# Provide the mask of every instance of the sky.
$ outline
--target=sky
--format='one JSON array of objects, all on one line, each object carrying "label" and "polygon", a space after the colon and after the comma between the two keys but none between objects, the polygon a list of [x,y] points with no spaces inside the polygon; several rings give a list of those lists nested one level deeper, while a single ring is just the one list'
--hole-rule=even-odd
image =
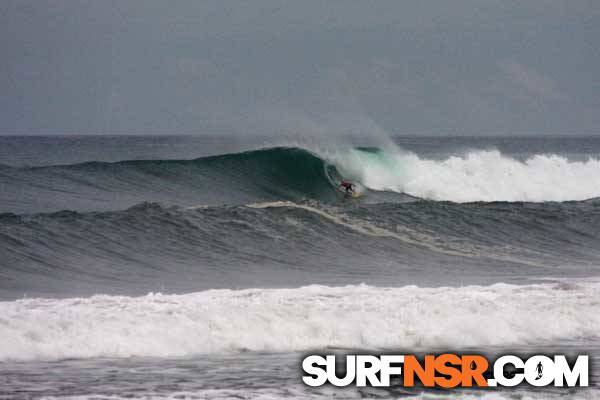
[{"label": "sky", "polygon": [[600,1],[506,0],[303,1],[151,0],[1,0],[0,5],[0,134],[272,134],[358,134],[380,132],[392,135],[524,135],[547,134],[577,135],[600,134]]}]

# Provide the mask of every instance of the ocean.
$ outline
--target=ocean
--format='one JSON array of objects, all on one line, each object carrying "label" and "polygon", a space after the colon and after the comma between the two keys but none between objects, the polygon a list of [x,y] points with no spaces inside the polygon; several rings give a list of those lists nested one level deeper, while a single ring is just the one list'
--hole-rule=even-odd
[{"label": "ocean", "polygon": [[[231,399],[324,398],[451,398],[495,399],[600,398],[600,253],[600,137],[446,137],[340,138],[326,141],[260,137],[195,136],[64,136],[0,136],[0,399]],[[420,388],[311,388],[302,384],[300,362],[307,353],[438,353],[449,351],[495,354],[590,354],[591,360],[590,388],[531,388],[446,391]],[[356,183],[360,198],[350,198],[335,188],[342,178]]]}]

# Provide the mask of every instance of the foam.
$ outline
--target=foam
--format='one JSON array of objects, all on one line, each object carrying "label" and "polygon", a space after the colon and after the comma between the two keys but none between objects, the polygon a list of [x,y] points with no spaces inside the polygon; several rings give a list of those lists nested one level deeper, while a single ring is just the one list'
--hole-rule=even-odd
[{"label": "foam", "polygon": [[487,201],[525,201],[529,202],[583,200],[600,196],[600,160],[591,158],[585,161],[571,161],[559,155],[534,155],[522,162],[496,151],[471,151],[462,156],[453,156],[443,160],[434,160],[422,158],[413,153],[402,151],[398,149],[386,149],[386,152],[367,152],[353,149],[346,153],[328,154],[327,159],[336,165],[345,176],[353,177],[370,189],[400,192],[427,199],[460,202]]},{"label": "foam", "polygon": [[443,244],[445,245],[440,247],[438,238],[429,234],[411,229],[410,227],[397,224],[396,227],[397,232],[382,228],[367,221],[354,218],[349,218],[344,215],[314,207],[307,204],[300,204],[289,201],[275,201],[271,202],[265,202],[248,204],[247,207],[259,209],[274,208],[295,208],[314,213],[334,223],[366,236],[392,238],[400,241],[404,243],[423,247],[438,253],[464,257],[485,257],[493,259],[524,264],[539,267],[543,265],[521,258],[516,258],[509,255],[498,253],[494,248],[479,248],[475,246],[469,246],[462,243],[458,244],[450,242]]},{"label": "foam", "polygon": [[88,298],[58,299],[26,299],[0,303],[0,360],[52,360],[72,358],[149,356],[154,357],[170,357],[243,351],[301,351],[332,346],[370,349],[484,346],[534,343],[540,344],[566,338],[570,339],[595,337],[600,330],[600,315],[599,311],[600,282],[516,286],[501,284],[455,288],[421,288],[413,286],[398,288],[381,288],[362,285],[340,287],[310,286],[292,289],[213,290],[183,295],[150,294],[142,297],[131,297],[99,295]]}]

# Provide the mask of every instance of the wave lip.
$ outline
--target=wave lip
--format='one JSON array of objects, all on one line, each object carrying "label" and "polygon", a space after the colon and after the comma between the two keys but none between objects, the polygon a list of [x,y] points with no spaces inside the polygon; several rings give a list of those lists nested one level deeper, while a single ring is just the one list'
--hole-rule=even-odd
[{"label": "wave lip", "polygon": [[52,360],[68,358],[149,356],[164,357],[242,351],[300,351],[334,346],[366,349],[486,346],[520,344],[542,344],[565,338],[596,338],[600,329],[600,315],[597,311],[597,300],[600,296],[600,282],[524,285],[507,285],[425,288],[410,286],[398,288],[381,288],[363,285],[339,287],[310,286],[293,289],[212,290],[184,295],[151,294],[137,298],[105,295],[61,300],[29,299],[0,303],[0,335],[4,344],[0,348],[0,360]]}]

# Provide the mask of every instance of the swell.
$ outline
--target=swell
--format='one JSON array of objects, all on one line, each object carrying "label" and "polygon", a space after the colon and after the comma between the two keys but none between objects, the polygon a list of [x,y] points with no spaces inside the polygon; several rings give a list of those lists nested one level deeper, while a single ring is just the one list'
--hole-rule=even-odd
[{"label": "swell", "polygon": [[25,168],[7,168],[0,170],[0,185],[3,189],[0,196],[0,211],[20,213],[54,211],[66,208],[80,210],[106,210],[123,208],[145,201],[151,201],[184,205],[199,204],[243,204],[248,202],[278,199],[295,200],[309,198],[324,201],[334,201],[337,197],[325,173],[325,161],[307,150],[296,148],[271,148],[246,152],[206,157],[190,160],[133,160],[110,163],[104,162],[87,162],[78,164]]},{"label": "swell", "polygon": [[342,207],[313,202],[276,201],[240,206],[165,207],[155,203],[144,203],[122,211],[80,213],[71,211],[28,215],[0,214],[0,259],[4,260],[0,274],[0,292],[4,298],[45,295],[52,296],[87,295],[95,293],[143,294],[152,291],[174,292],[203,290],[211,288],[293,286],[315,283],[396,285],[413,284],[429,285],[534,280],[552,276],[589,276],[597,273],[600,262],[600,201],[560,203],[478,203],[462,204],[439,202],[368,204],[352,207]]},{"label": "swell", "polygon": [[84,211],[123,209],[145,201],[185,206],[196,204],[219,205],[238,205],[264,201],[299,201],[309,199],[332,204],[348,200],[334,187],[342,179],[350,180],[367,193],[357,202],[364,203],[402,202],[418,198],[438,201],[471,202],[481,201],[490,202],[505,201],[516,202],[579,201],[600,196],[600,160],[593,158],[576,161],[554,154],[537,154],[520,161],[497,151],[469,151],[463,154],[446,156],[442,159],[428,159],[397,148],[346,148],[312,151],[300,148],[275,147],[245,152],[205,157],[192,160],[133,160],[110,163],[98,162],[28,168],[0,167],[0,211],[19,213],[47,212],[68,209]]}]

